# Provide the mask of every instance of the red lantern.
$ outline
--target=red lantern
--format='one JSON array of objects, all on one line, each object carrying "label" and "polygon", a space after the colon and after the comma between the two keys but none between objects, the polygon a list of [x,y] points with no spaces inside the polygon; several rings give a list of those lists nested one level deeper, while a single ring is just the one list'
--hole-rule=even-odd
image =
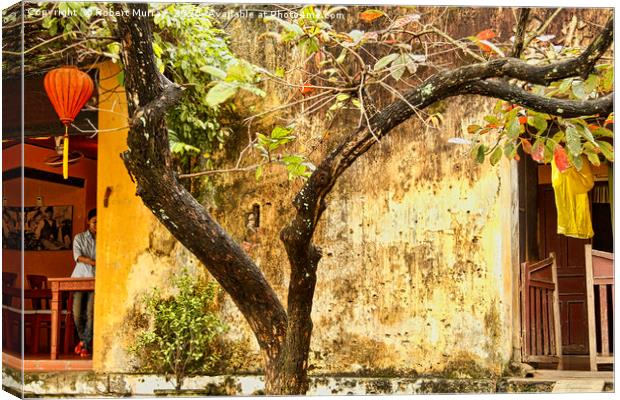
[{"label": "red lantern", "polygon": [[65,131],[63,149],[63,178],[68,179],[68,148],[69,142],[68,127],[91,96],[94,89],[94,84],[89,75],[81,71],[76,66],[65,66],[49,71],[45,76],[44,83],[45,90],[60,120],[65,126]]}]

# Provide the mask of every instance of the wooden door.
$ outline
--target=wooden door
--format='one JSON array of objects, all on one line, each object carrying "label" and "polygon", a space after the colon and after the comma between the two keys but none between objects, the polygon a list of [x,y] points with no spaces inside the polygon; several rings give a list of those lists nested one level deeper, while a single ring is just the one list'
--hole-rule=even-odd
[{"label": "wooden door", "polygon": [[540,254],[556,253],[556,257],[558,281],[563,354],[588,354],[588,335],[587,302],[585,268],[585,245],[592,241],[572,238],[557,234],[557,213],[552,185],[540,185],[539,190],[539,220]]}]

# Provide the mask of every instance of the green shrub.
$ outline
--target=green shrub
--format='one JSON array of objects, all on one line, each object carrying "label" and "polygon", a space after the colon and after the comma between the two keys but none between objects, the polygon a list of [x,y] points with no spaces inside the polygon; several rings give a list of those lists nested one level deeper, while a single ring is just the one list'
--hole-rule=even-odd
[{"label": "green shrub", "polygon": [[128,350],[139,359],[141,370],[174,377],[176,390],[180,390],[185,376],[209,370],[220,358],[216,340],[227,328],[215,313],[214,299],[218,291],[217,284],[193,277],[185,270],[173,279],[172,284],[179,290],[177,295],[164,297],[158,289],[145,296],[146,314],[150,321],[149,328],[139,333],[134,344]]}]

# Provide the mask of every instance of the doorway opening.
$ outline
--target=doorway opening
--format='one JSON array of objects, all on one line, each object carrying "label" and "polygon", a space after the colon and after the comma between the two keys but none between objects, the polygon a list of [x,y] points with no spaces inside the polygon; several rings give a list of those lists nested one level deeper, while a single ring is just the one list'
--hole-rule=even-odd
[{"label": "doorway opening", "polygon": [[[98,141],[95,128],[98,124],[97,97],[96,93],[69,129],[69,177],[64,179],[62,173],[62,141],[57,139],[65,131],[44,91],[42,74],[24,77],[23,105],[24,123],[21,127],[21,98],[16,100],[14,93],[21,93],[20,78],[3,78],[3,124],[2,128],[3,178],[2,188],[3,240],[2,258],[3,272],[3,362],[13,368],[29,370],[92,370],[92,358],[75,355],[74,348],[79,341],[73,320],[71,291],[60,292],[59,309],[55,311],[52,293],[53,279],[70,277],[74,269],[73,242],[76,234],[87,230],[87,213],[97,205],[97,175]],[[58,325],[56,341],[52,341],[52,323],[56,311]],[[90,75],[97,83],[97,74],[94,69]],[[58,357],[51,357],[54,346]]]}]

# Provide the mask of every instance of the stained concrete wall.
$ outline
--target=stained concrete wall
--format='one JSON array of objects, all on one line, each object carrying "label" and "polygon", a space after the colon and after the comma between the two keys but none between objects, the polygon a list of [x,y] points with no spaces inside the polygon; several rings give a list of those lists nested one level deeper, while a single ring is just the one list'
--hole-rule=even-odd
[{"label": "stained concrete wall", "polygon": [[[463,375],[500,374],[512,355],[514,323],[513,231],[516,222],[511,205],[514,184],[509,162],[505,160],[495,167],[477,165],[468,154],[469,147],[448,144],[447,140],[469,123],[481,119],[489,104],[476,99],[452,100],[445,110],[446,122],[438,129],[424,130],[422,124],[409,122],[357,162],[335,187],[314,241],[323,248],[323,257],[318,269],[318,280],[313,311],[314,329],[311,347],[311,367],[315,373],[449,373],[459,370]],[[277,174],[258,184],[249,179],[231,181],[229,187],[224,184],[217,200],[217,217],[240,239],[251,243],[251,253],[284,300],[289,272],[285,251],[278,239],[279,232],[291,216],[290,202],[299,185]],[[255,203],[261,206],[261,224],[257,234],[248,234],[244,222]]]}]

